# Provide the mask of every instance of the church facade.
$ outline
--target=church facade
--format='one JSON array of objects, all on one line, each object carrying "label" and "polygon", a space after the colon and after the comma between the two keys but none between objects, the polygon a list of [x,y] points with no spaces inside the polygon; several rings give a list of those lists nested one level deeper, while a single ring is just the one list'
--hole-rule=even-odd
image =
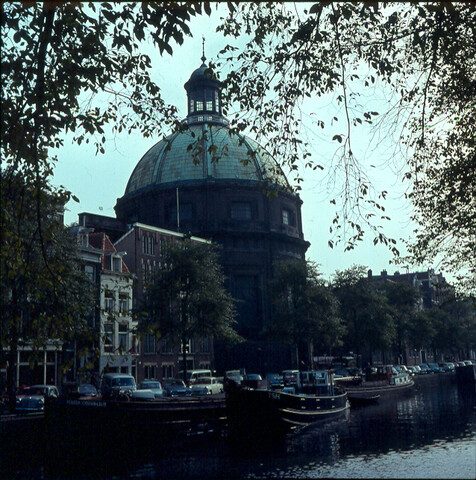
[{"label": "church facade", "polygon": [[116,201],[116,225],[130,225],[136,222],[211,240],[221,246],[221,257],[228,290],[237,301],[238,319],[237,331],[249,341],[233,348],[217,345],[215,351],[215,362],[217,370],[246,367],[260,369],[270,368],[274,361],[271,357],[276,354],[286,358],[283,362],[284,368],[289,366],[287,346],[283,346],[279,354],[266,338],[267,325],[272,321],[271,301],[267,293],[267,285],[273,274],[273,262],[283,259],[304,259],[309,243],[304,240],[301,213],[302,200],[293,191],[279,165],[258,143],[244,135],[232,133],[223,114],[220,96],[221,84],[203,62],[186,83],[188,114],[181,129],[153,146],[138,163],[132,173],[123,196]]}]

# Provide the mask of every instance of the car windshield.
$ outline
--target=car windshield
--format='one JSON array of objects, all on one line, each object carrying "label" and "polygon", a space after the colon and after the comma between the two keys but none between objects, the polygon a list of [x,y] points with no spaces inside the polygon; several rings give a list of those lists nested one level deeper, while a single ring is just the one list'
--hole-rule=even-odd
[{"label": "car windshield", "polygon": [[145,382],[141,383],[141,388],[144,389],[159,389],[161,388],[161,384],[158,382]]},{"label": "car windshield", "polygon": [[132,378],[122,377],[124,378],[117,378],[113,380],[113,384],[114,386],[125,387],[133,387],[134,385],[134,379]]},{"label": "car windshield", "polygon": [[184,384],[182,380],[176,380],[170,379],[165,382],[167,386],[173,386],[184,387]]},{"label": "car windshield", "polygon": [[197,384],[210,384],[212,383],[212,379],[209,377],[203,377],[199,379],[198,378]]},{"label": "car windshield", "polygon": [[30,387],[27,391],[26,393],[29,395],[46,395],[47,393],[47,389],[44,387]]},{"label": "car windshield", "polygon": [[78,392],[81,393],[96,393],[96,389],[93,385],[89,384],[83,384],[78,387]]}]

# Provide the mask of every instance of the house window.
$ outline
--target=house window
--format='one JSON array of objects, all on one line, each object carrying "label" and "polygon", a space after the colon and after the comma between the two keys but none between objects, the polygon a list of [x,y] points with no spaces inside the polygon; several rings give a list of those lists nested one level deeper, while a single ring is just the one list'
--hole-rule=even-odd
[{"label": "house window", "polygon": [[118,348],[119,346],[120,351],[125,352],[128,350],[128,341],[129,331],[128,324],[124,323],[120,323],[122,324],[119,324],[119,333],[118,337],[119,343]]},{"label": "house window", "polygon": [[104,304],[104,308],[106,312],[110,312],[110,313],[114,311],[114,293],[111,291],[106,291],[105,293]]},{"label": "house window", "polygon": [[208,337],[204,339],[201,340],[199,349],[200,353],[209,353],[210,351],[210,341]]},{"label": "house window", "polygon": [[113,268],[112,270],[116,272],[121,272],[122,270],[122,261],[121,257],[114,257],[112,258],[113,262]]},{"label": "house window", "polygon": [[[185,347],[185,353],[192,353],[192,340],[190,339],[186,342]],[[183,352],[183,350],[184,346],[182,342],[181,344],[180,351],[181,355]]]},{"label": "house window", "polygon": [[112,323],[105,323],[104,326],[104,352],[107,353],[112,353],[114,350],[114,324]]},{"label": "house window", "polygon": [[231,218],[237,220],[251,220],[251,204],[248,202],[233,202],[231,205]]},{"label": "house window", "polygon": [[172,364],[162,364],[162,378],[174,378],[174,365]]},{"label": "house window", "polygon": [[146,334],[143,341],[143,348],[144,354],[152,354],[156,352],[156,346],[155,342],[156,340],[154,336],[149,334]]},{"label": "house window", "polygon": [[162,343],[161,352],[164,353],[173,353],[174,349],[173,347],[173,343],[169,341],[166,339],[162,339]]},{"label": "house window", "polygon": [[206,110],[208,111],[212,111],[213,109],[213,102],[211,100],[207,100],[206,105]]},{"label": "house window", "polygon": [[156,379],[157,377],[157,366],[152,364],[148,364],[144,365],[144,378],[147,379]]},{"label": "house window", "polygon": [[286,225],[289,225],[289,211],[284,209],[283,208],[282,215],[282,223]]},{"label": "house window", "polygon": [[92,282],[94,282],[96,278],[96,274],[95,267],[91,265],[85,265],[85,272],[86,274]]},{"label": "house window", "polygon": [[283,209],[282,212],[282,224],[287,225],[293,226],[295,225],[294,216],[293,212],[287,209]]},{"label": "house window", "polygon": [[119,312],[123,314],[127,314],[129,310],[129,299],[127,294],[120,293],[122,294],[119,295]]},{"label": "house window", "polygon": [[149,283],[153,281],[154,277],[154,271],[153,266],[150,262],[150,260],[146,260],[148,261],[142,264],[142,269],[143,279],[144,283]]},{"label": "house window", "polygon": [[89,235],[86,233],[80,233],[78,237],[78,243],[80,246],[87,247],[89,246]]},{"label": "house window", "polygon": [[153,255],[154,253],[154,240],[153,236],[145,234],[142,237],[142,249],[144,254]]}]

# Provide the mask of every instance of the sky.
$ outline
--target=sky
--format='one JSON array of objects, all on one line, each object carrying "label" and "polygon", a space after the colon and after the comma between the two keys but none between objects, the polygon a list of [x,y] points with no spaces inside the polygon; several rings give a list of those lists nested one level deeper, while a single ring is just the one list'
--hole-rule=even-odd
[{"label": "sky", "polygon": [[[139,132],[123,133],[114,137],[111,133],[106,136],[105,154],[96,155],[96,149],[91,143],[78,145],[72,143],[72,137],[65,136],[64,146],[55,152],[58,157],[53,182],[56,186],[63,185],[79,198],[79,203],[71,201],[67,206],[64,223],[69,224],[77,221],[79,212],[88,212],[115,217],[114,206],[118,198],[122,196],[132,171],[141,158],[161,138],[143,138]],[[301,170],[304,181],[299,195],[303,201],[302,212],[304,238],[311,243],[306,259],[316,262],[324,277],[330,279],[336,270],[343,270],[355,264],[367,266],[376,274],[385,268],[389,273],[406,271],[403,265],[397,266],[389,264],[394,255],[383,245],[374,245],[372,235],[368,235],[354,250],[344,252],[344,244],[339,244],[332,249],[327,245],[330,238],[329,229],[334,213],[329,202],[336,191],[327,183],[328,168],[324,171]],[[161,88],[165,101],[176,105],[182,117],[186,117],[186,93],[183,86],[194,70],[200,66],[202,53],[202,35],[205,39],[205,54],[208,60],[212,60],[226,43],[233,43],[214,32],[221,13],[214,10],[211,17],[199,16],[191,22],[192,37],[186,37],[182,46],[174,46],[173,56],[160,55],[150,42],[140,48],[151,57],[152,63],[151,77]],[[385,212],[392,220],[385,223],[385,234],[398,240],[397,247],[404,254],[404,245],[399,239],[407,239],[411,235],[412,225],[410,221],[411,207],[403,197],[405,187],[401,181],[401,174],[388,160],[393,155],[395,138],[373,138],[370,131],[359,130],[355,132],[353,150],[368,168],[368,173],[377,189],[389,191]],[[335,154],[336,142],[331,142],[332,134],[325,137],[312,126],[312,112],[324,112],[333,116],[332,98],[309,99],[303,110],[307,112],[309,123],[303,139],[309,142],[314,161],[328,166]],[[385,93],[376,89],[373,94],[361,99],[371,109],[383,111],[386,102]],[[237,47],[247,39],[241,38],[233,42]]]}]

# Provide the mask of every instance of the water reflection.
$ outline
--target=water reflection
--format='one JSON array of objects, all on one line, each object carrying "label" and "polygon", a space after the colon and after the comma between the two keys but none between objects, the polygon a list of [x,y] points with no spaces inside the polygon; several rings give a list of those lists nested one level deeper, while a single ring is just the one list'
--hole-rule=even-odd
[{"label": "water reflection", "polygon": [[349,418],[321,425],[312,425],[293,434],[283,441],[256,445],[229,444],[223,436],[175,439],[149,439],[136,445],[123,440],[107,439],[97,443],[73,442],[74,448],[63,448],[50,438],[42,446],[34,444],[19,446],[14,456],[9,455],[10,467],[2,477],[21,478],[28,476],[36,478],[148,478],[152,479],[191,478],[320,478],[324,477],[343,478],[411,478],[474,478],[476,474],[476,459],[474,443],[476,436],[475,390],[459,389],[456,385],[431,383],[404,398],[351,410]]},{"label": "water reflection", "polygon": [[[476,438],[475,401],[474,389],[459,390],[455,385],[431,385],[406,398],[353,410],[348,425],[336,431],[337,441],[334,435],[328,435],[325,430],[300,433],[290,438],[288,451],[294,458],[294,468],[289,466],[282,476],[293,478],[297,464],[301,476],[312,477],[319,472],[320,476],[343,477],[368,477],[381,478],[385,477],[456,478],[474,478],[476,474],[476,449],[473,442]],[[260,477],[275,477],[275,472],[261,470]],[[379,471],[383,463],[388,467],[388,471]]]}]

